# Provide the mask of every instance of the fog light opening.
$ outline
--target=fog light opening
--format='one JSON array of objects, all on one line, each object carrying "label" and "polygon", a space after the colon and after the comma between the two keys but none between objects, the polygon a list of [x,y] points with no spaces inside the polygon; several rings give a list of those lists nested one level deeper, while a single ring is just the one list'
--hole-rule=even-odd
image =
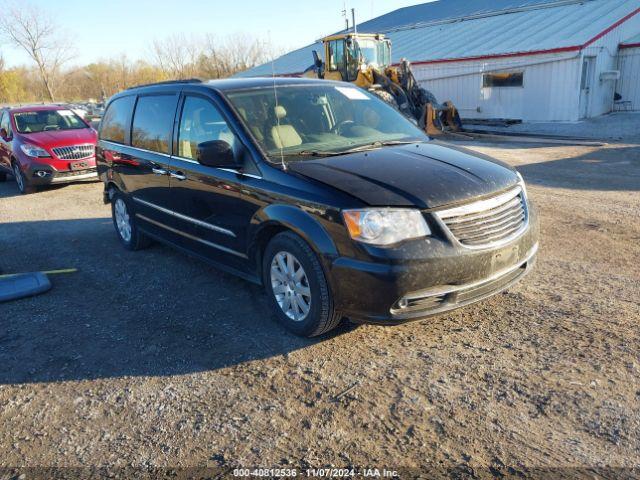
[{"label": "fog light opening", "polygon": [[43,178],[51,174],[50,173],[49,171],[43,171],[41,170],[39,171],[34,172],[34,175],[40,178]]},{"label": "fog light opening", "polygon": [[399,309],[404,309],[408,307],[408,300],[405,298],[401,298],[398,302],[397,304]]}]

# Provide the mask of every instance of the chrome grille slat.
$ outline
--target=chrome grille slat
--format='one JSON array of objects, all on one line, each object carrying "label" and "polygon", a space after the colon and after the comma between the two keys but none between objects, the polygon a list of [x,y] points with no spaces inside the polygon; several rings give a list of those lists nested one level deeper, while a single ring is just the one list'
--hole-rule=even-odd
[{"label": "chrome grille slat", "polygon": [[519,211],[508,217],[497,222],[493,222],[489,224],[485,223],[480,227],[473,225],[468,226],[463,229],[449,229],[457,236],[466,236],[465,234],[469,233],[473,236],[480,234],[486,231],[497,231],[511,224],[515,224],[519,225],[524,218],[524,211]]},{"label": "chrome grille slat", "polygon": [[515,230],[519,228],[521,223],[520,222],[516,223],[510,224],[498,229],[491,231],[487,231],[472,235],[468,235],[464,237],[465,241],[475,241],[481,239],[499,237],[506,232]]},{"label": "chrome grille slat", "polygon": [[519,228],[521,224],[517,224],[519,225],[512,226],[505,230],[502,229],[495,232],[483,233],[479,235],[472,235],[464,237],[464,242],[472,242],[480,240],[478,239],[487,240],[494,240],[499,239],[505,236],[510,232]]},{"label": "chrome grille slat", "polygon": [[517,205],[521,203],[519,197],[517,197],[498,207],[480,213],[458,216],[460,217],[451,217],[447,218],[447,223],[453,224],[466,222],[493,216],[507,211]]},{"label": "chrome grille slat", "polygon": [[512,190],[495,197],[440,211],[435,213],[440,219],[459,243],[470,248],[484,248],[505,243],[521,234],[527,224],[528,214],[523,189],[518,186]]},{"label": "chrome grille slat", "polygon": [[95,155],[95,146],[91,144],[83,144],[81,145],[76,145],[60,147],[56,147],[52,149],[54,153],[58,158],[66,160],[77,160],[89,158]]},{"label": "chrome grille slat", "polygon": [[465,240],[465,244],[475,246],[485,245],[485,244],[505,238],[518,231],[520,227],[516,227],[518,228],[513,228],[507,231],[494,235],[487,235],[480,237],[472,239]]},{"label": "chrome grille slat", "polygon": [[498,215],[484,219],[480,219],[476,221],[469,221],[450,224],[447,222],[451,230],[459,231],[463,232],[471,227],[480,226],[488,226],[508,220],[523,213],[523,209],[516,206],[505,212],[503,212]]}]

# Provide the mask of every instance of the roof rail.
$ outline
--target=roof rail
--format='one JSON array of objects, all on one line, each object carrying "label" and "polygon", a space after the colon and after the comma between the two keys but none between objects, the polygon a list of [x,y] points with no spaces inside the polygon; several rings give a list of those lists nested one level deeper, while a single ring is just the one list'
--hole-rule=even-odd
[{"label": "roof rail", "polygon": [[128,88],[125,90],[130,90],[136,88],[147,87],[151,86],[164,85],[178,84],[187,83],[203,83],[203,80],[198,78],[192,78],[188,79],[170,80],[166,81],[156,82],[145,84],[136,85]]}]

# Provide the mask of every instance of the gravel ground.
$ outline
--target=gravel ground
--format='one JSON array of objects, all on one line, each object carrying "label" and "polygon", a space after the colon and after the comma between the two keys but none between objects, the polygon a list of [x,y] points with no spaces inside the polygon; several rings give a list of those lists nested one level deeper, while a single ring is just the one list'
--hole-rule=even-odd
[{"label": "gravel ground", "polygon": [[575,122],[527,122],[503,127],[488,125],[474,125],[470,119],[464,123],[474,129],[500,131],[512,133],[530,133],[548,135],[560,135],[601,140],[632,141],[640,144],[640,112],[616,112]]},{"label": "gravel ground", "polygon": [[261,289],[157,244],[143,252],[128,252],[119,246],[98,183],[74,184],[19,197],[14,182],[0,184],[0,269],[10,272],[78,267],[79,273],[53,277],[54,288],[48,294],[0,305],[0,467],[42,467],[117,468],[210,467],[212,473],[235,467],[293,467],[352,466],[395,469],[407,476],[446,469],[460,476],[595,475],[593,468],[640,468],[640,144],[613,144],[602,147],[540,147],[478,143],[466,145],[516,165],[529,184],[529,195],[540,209],[543,241],[535,271],[509,292],[441,317],[395,327],[345,325],[329,336],[312,340],[296,339],[273,322]]}]

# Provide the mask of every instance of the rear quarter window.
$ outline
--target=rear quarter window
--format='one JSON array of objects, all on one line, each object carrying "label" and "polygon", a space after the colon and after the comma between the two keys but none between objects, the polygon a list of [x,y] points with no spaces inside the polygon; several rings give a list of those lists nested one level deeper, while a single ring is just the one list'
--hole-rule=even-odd
[{"label": "rear quarter window", "polygon": [[147,150],[166,154],[170,153],[171,136],[177,101],[177,95],[145,95],[138,98],[137,104],[135,110],[132,127],[132,137],[131,142],[132,146]]},{"label": "rear quarter window", "polygon": [[116,99],[109,105],[101,123],[99,135],[101,140],[105,140],[124,144],[126,141],[126,132],[130,116],[132,112],[135,100],[135,96],[127,96]]}]

